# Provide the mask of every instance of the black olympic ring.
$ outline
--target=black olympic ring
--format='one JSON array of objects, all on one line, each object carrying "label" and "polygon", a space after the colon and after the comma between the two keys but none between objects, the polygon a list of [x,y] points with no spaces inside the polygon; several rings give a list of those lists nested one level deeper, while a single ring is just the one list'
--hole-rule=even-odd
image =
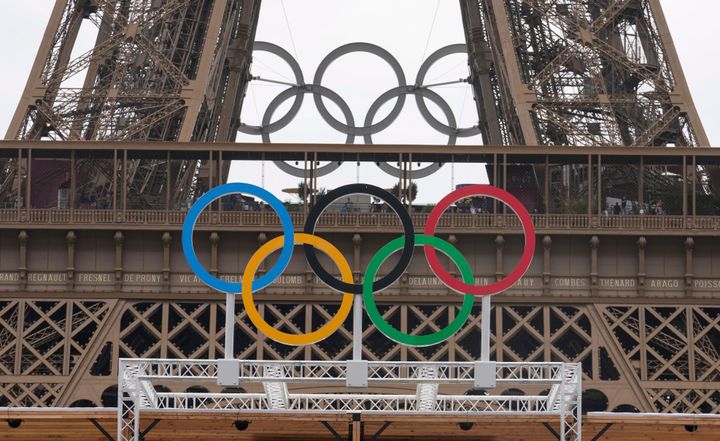
[{"label": "black olympic ring", "polygon": [[[413,256],[415,244],[414,226],[411,217],[399,199],[384,189],[368,184],[350,184],[331,191],[320,199],[310,212],[305,223],[304,232],[310,235],[314,235],[317,222],[325,210],[335,201],[345,196],[356,194],[365,194],[377,197],[387,203],[400,219],[403,226],[405,240],[401,255],[395,267],[384,277],[373,283],[373,292],[380,292],[391,285],[400,278],[408,267]],[[320,280],[329,286],[341,292],[363,294],[363,285],[345,283],[337,279],[327,272],[319,261],[314,246],[304,245],[306,257],[311,267]]]}]

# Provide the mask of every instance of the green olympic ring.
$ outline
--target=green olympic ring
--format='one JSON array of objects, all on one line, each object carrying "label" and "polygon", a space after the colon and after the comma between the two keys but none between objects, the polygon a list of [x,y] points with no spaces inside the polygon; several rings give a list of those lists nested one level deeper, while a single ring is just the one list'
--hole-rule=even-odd
[{"label": "green olympic ring", "polygon": [[[380,267],[392,254],[402,249],[405,243],[405,237],[399,237],[386,245],[371,259],[363,283],[363,299],[368,316],[374,325],[384,334],[393,341],[410,346],[422,347],[434,345],[445,341],[458,331],[467,321],[472,311],[475,296],[465,294],[463,303],[460,312],[450,324],[441,330],[425,335],[412,335],[399,331],[384,319],[378,308],[374,297],[373,284]],[[436,237],[419,234],[415,234],[415,245],[430,246],[439,250],[451,259],[459,269],[464,283],[469,284],[475,283],[470,265],[467,260],[458,249],[448,242]]]}]

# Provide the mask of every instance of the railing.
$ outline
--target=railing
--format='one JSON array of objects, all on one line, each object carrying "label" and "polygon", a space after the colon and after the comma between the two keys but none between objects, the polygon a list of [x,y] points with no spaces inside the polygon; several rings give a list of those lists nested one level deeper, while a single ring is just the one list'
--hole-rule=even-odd
[{"label": "railing", "polygon": [[[185,220],[186,212],[158,210],[123,210],[23,209],[0,209],[0,225],[56,226],[138,226],[179,229]],[[616,215],[536,214],[531,216],[537,230],[581,231],[586,230],[647,230],[659,232],[664,231],[720,231],[720,216],[688,216]],[[364,213],[324,213],[317,225],[317,229],[380,230],[401,230],[399,218],[393,213]],[[274,212],[246,211],[227,212],[204,212],[196,222],[199,227],[236,228],[241,229],[280,229],[279,219]],[[437,229],[447,231],[476,229],[520,231],[521,226],[518,217],[513,214],[474,214],[446,213],[439,221]],[[416,231],[422,231],[427,221],[428,213],[416,213],[411,215]],[[291,218],[297,231],[304,226],[305,214],[292,211]]]},{"label": "railing", "polygon": [[[445,414],[496,413],[530,414],[536,415],[557,413],[548,408],[547,396],[482,396],[448,395],[438,396],[429,410],[418,409],[416,395],[345,394],[290,394],[286,411],[313,413],[381,412],[386,413],[440,413]],[[188,410],[201,411],[228,411],[261,412],[271,409],[266,394],[211,394],[168,393],[158,393],[158,409],[178,411]]]},{"label": "railing", "polygon": [[[370,361],[368,365],[368,381],[372,383],[437,383],[473,384],[475,376],[473,362],[382,362]],[[346,382],[346,364],[342,361],[268,361],[240,360],[239,369],[239,376],[241,383],[268,380],[267,370],[273,370],[272,378],[286,383],[309,382]],[[192,379],[196,381],[216,379],[216,360],[187,360],[131,359],[125,361],[130,365],[138,367],[140,380],[169,380]],[[499,384],[521,383],[526,384],[536,383],[553,384],[563,382],[563,363],[531,363],[497,362],[496,367],[496,377]],[[421,374],[422,370],[429,367],[434,369],[435,374],[433,378],[425,380]]]}]

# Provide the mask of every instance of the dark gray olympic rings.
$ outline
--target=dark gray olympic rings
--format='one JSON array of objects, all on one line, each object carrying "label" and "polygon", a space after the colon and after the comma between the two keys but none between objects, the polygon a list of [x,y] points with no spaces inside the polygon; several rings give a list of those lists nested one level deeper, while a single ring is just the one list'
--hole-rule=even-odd
[{"label": "dark gray olympic rings", "polygon": [[[295,85],[285,90],[272,100],[264,114],[261,126],[248,126],[241,123],[239,131],[247,134],[262,136],[263,142],[270,143],[270,135],[288,126],[298,114],[302,106],[305,94],[312,93],[315,104],[321,116],[331,127],[347,136],[346,143],[353,144],[356,136],[363,136],[366,144],[372,144],[372,135],[379,133],[392,125],[403,110],[406,100],[406,95],[414,95],[419,110],[424,120],[435,130],[448,136],[448,145],[454,145],[459,137],[471,137],[480,133],[479,126],[458,129],[456,119],[450,106],[440,95],[431,90],[424,83],[427,73],[438,60],[454,54],[468,53],[464,43],[444,47],[431,54],[421,65],[414,86],[408,86],[405,75],[399,62],[387,51],[379,46],[368,43],[352,43],[339,47],[326,56],[319,65],[314,77],[314,84],[306,86],[299,64],[288,52],[276,45],[265,42],[256,42],[254,50],[268,52],[278,56],[289,65],[295,77]],[[358,52],[364,52],[377,56],[390,65],[397,78],[398,85],[382,95],[372,104],[364,120],[364,126],[360,127],[356,126],[353,114],[349,107],[339,94],[321,85],[324,75],[331,64],[342,56]],[[285,172],[296,177],[305,177],[305,170],[277,160],[276,165]],[[413,170],[412,177],[418,179],[429,176],[439,170],[442,165],[437,163],[418,170]],[[324,103],[323,98],[331,99],[340,109],[346,121],[345,123],[338,120],[331,114]],[[398,99],[390,112],[382,121],[374,122],[375,115],[384,104],[395,98]],[[274,122],[273,115],[284,102],[294,97],[294,101],[287,113]],[[428,108],[426,100],[432,101],[442,111],[448,123],[443,123],[436,118]],[[338,169],[341,163],[333,162],[316,170],[316,176],[324,176]],[[395,177],[400,177],[401,171],[387,163],[379,163],[380,168],[385,172]]]},{"label": "dark gray olympic rings", "polygon": [[[398,80],[398,87],[402,87],[406,86],[406,80],[404,72],[399,62],[386,50],[378,46],[368,43],[351,43],[334,50],[321,62],[315,75],[314,84],[321,84],[324,75],[328,67],[335,61],[341,57],[348,54],[358,52],[366,52],[377,56],[389,64],[393,70]],[[373,125],[366,125],[366,127],[356,127],[343,124],[332,116],[327,109],[322,99],[319,95],[315,95],[314,99],[317,108],[324,120],[332,127],[341,132],[361,136],[366,136],[378,133],[387,128],[395,121],[400,114],[405,104],[405,96],[398,96],[398,100],[389,115],[382,121]]]},{"label": "dark gray olympic rings", "polygon": [[[479,126],[475,126],[468,128],[458,129],[454,122],[447,125],[443,124],[434,117],[427,107],[424,96],[420,94],[415,94],[416,101],[419,111],[427,123],[433,128],[438,131],[451,137],[471,137],[480,134]],[[415,86],[419,88],[424,84],[425,77],[432,66],[441,59],[450,55],[457,54],[467,54],[467,46],[464,44],[456,44],[441,48],[429,56],[423,63],[420,68],[416,79]],[[441,107],[437,101],[433,101]]]},{"label": "dark gray olympic rings", "polygon": [[[346,102],[337,94],[331,90],[322,86],[312,85],[306,85],[304,86],[292,87],[280,93],[268,106],[263,118],[263,127],[269,127],[273,114],[282,103],[294,96],[302,96],[307,93],[312,93],[317,97],[325,96],[335,103],[342,111],[349,125],[354,125],[354,118],[352,112]],[[284,172],[293,176],[303,178],[305,175],[305,171],[281,161],[273,162]],[[336,162],[331,162],[326,165],[315,170],[316,176],[321,177],[331,173],[339,168],[340,164]],[[273,124],[279,124],[278,130],[288,125],[294,117],[288,118],[289,113]],[[262,138],[264,143],[271,143],[270,138],[270,133],[263,131]],[[347,134],[346,144],[354,144],[355,135],[352,134]]]}]

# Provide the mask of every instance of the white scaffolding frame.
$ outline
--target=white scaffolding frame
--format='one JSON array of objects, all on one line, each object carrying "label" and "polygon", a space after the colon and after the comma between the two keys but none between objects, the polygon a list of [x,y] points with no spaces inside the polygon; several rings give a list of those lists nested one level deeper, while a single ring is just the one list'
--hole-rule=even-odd
[{"label": "white scaffolding frame", "polygon": [[347,361],[270,361],[238,360],[240,367],[239,376],[240,384],[260,384],[266,393],[212,393],[158,392],[153,385],[169,381],[213,384],[217,382],[218,360],[122,359],[120,363],[118,399],[118,441],[139,441],[141,411],[220,412],[235,411],[250,414],[277,412],[318,414],[359,413],[379,413],[395,415],[421,414],[431,416],[501,414],[505,415],[557,417],[560,422],[560,436],[563,441],[581,441],[581,418],[582,370],[579,364],[555,363],[495,363],[496,385],[548,385],[550,390],[546,395],[526,396],[484,395],[438,395],[438,387],[443,384],[466,385],[470,388],[475,384],[475,369],[478,364],[471,362],[367,362],[368,386],[376,389],[384,386],[415,385],[419,393],[406,395],[359,392],[293,394],[288,391],[288,385],[319,384],[342,388],[346,385],[348,366]]}]

